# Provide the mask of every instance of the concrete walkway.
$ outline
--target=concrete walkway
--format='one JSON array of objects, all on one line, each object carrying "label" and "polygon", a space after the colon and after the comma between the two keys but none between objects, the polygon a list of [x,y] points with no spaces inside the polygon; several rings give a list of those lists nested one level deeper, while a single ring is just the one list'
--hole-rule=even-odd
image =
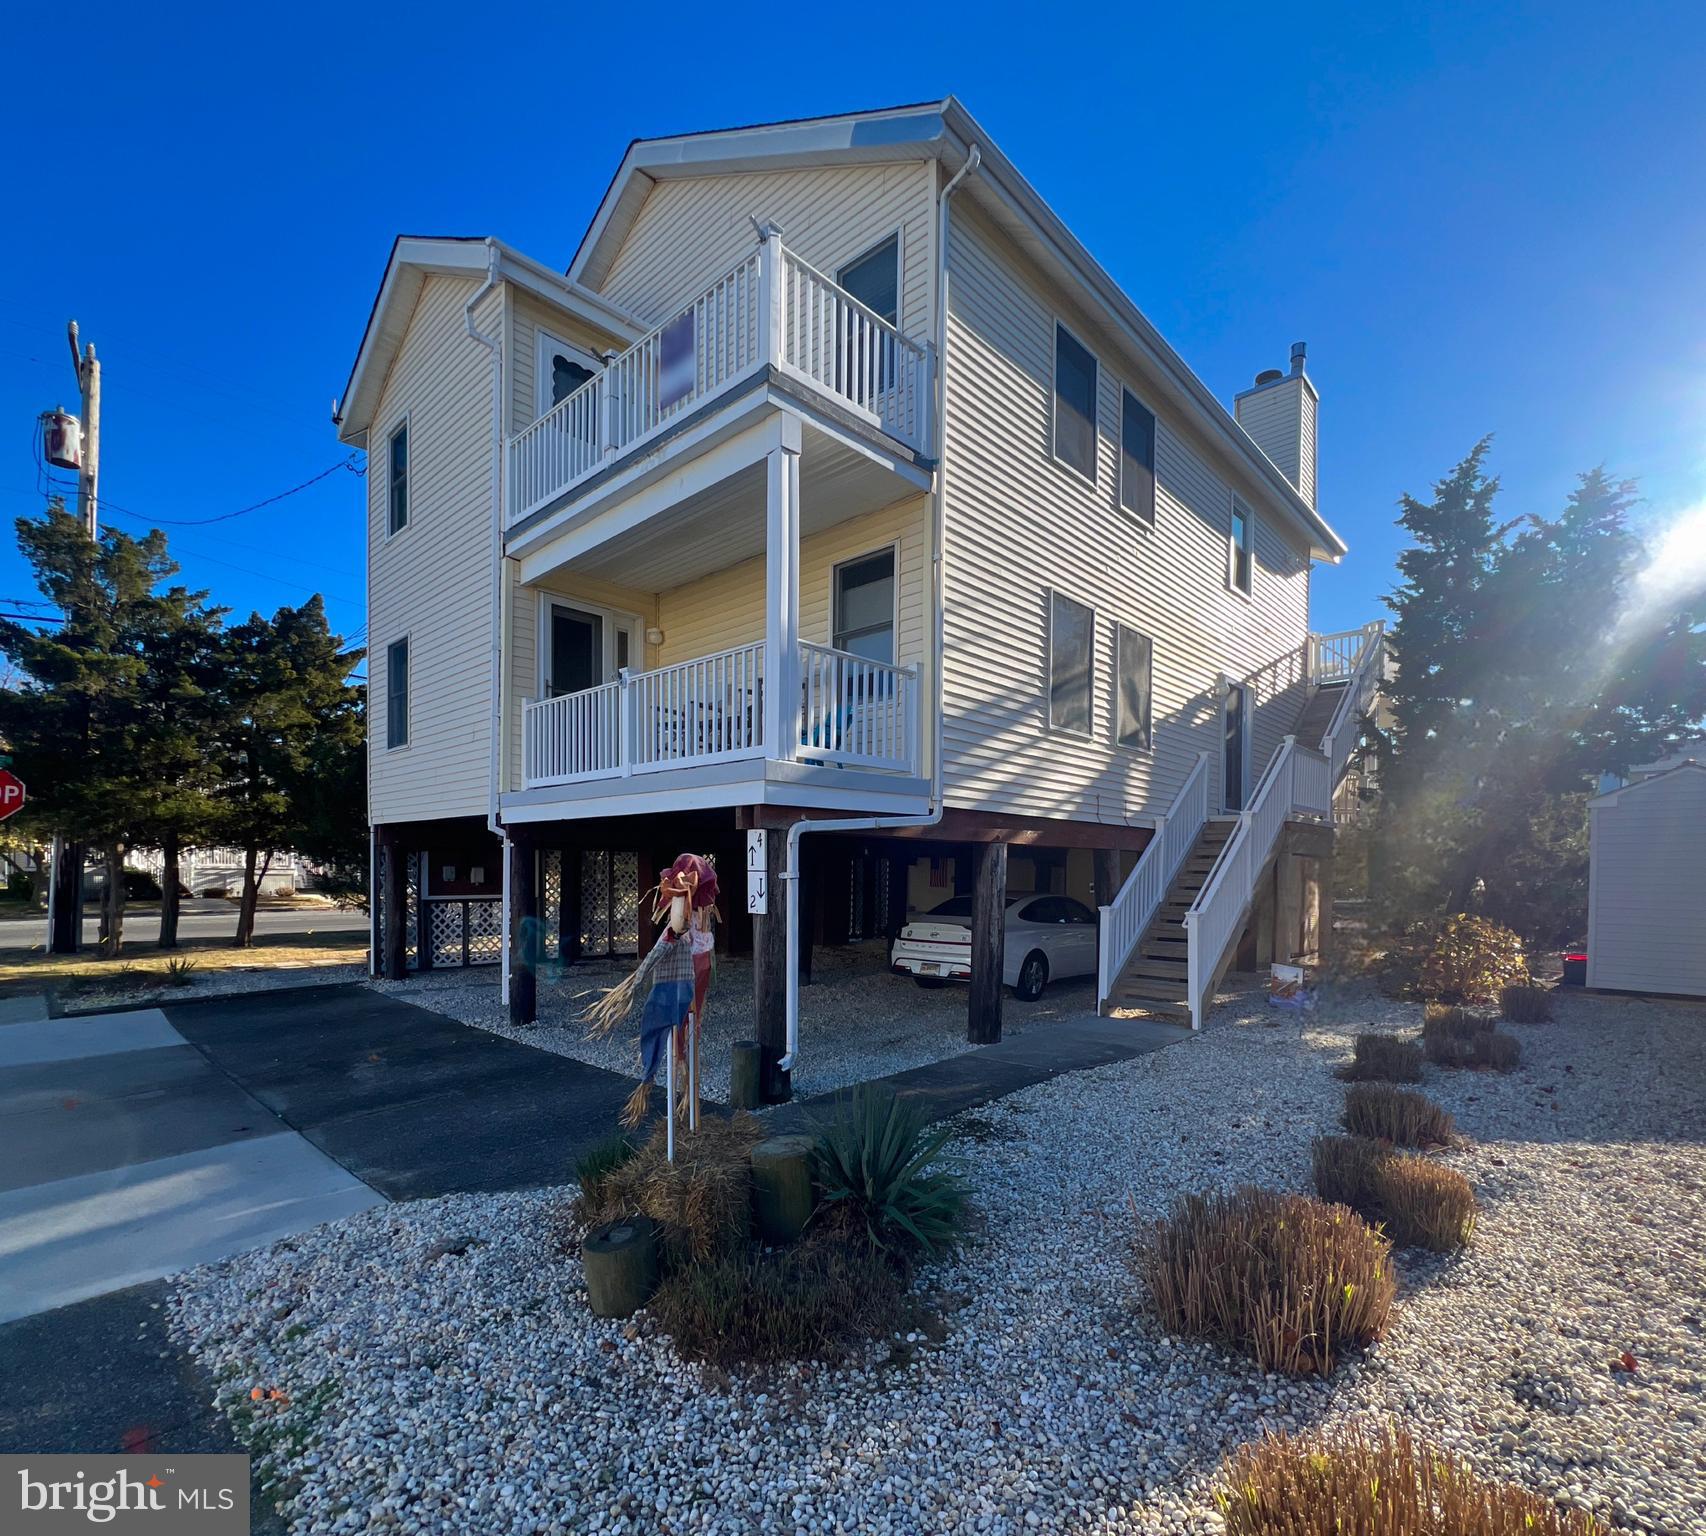
[{"label": "concrete walkway", "polygon": [[380,1202],[383,1198],[281,1122],[197,1052],[156,1008],[68,1019],[0,1024],[0,1323],[20,1318],[248,1249]]},{"label": "concrete walkway", "polygon": [[[897,1097],[921,1108],[932,1122],[975,1108],[1054,1077],[1124,1061],[1191,1038],[1187,1027],[1150,1019],[1115,1019],[1087,1017],[1034,1028],[998,1043],[874,1080],[874,1084],[892,1089]],[[856,1091],[843,1089],[768,1111],[767,1120],[779,1132],[803,1128]]]}]

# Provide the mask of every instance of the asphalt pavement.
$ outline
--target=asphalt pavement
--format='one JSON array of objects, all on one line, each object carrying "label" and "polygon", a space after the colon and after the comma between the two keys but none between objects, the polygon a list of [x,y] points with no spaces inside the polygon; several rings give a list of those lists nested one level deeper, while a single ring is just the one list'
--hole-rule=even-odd
[{"label": "asphalt pavement", "polygon": [[[256,933],[267,936],[336,934],[368,931],[368,917],[362,912],[331,908],[274,910],[262,909],[256,915]],[[179,932],[180,939],[229,939],[236,929],[236,906],[224,901],[215,902],[186,901],[180,913]],[[42,949],[45,941],[45,917],[38,915],[26,917],[8,916],[0,919],[0,978],[7,955],[19,956]],[[160,920],[156,909],[127,912],[124,925],[125,943],[149,944],[158,941]],[[98,939],[98,920],[86,916],[84,924],[84,942],[92,949]]]}]

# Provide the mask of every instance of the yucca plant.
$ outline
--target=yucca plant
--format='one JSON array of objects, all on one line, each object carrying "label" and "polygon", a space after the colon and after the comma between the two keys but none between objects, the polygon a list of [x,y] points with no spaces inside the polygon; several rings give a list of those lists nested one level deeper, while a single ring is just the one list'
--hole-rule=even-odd
[{"label": "yucca plant", "polygon": [[167,959],[165,967],[165,979],[170,986],[183,988],[193,985],[193,974],[197,968],[195,960],[187,957],[172,957]]},{"label": "yucca plant", "polygon": [[952,1133],[946,1130],[927,1131],[923,1114],[899,1100],[892,1091],[866,1086],[844,1101],[835,1121],[820,1128],[813,1156],[814,1177],[820,1196],[819,1216],[865,1233],[871,1245],[899,1259],[917,1251],[930,1255],[953,1245],[964,1231],[967,1198],[963,1181],[952,1168],[936,1165]]}]

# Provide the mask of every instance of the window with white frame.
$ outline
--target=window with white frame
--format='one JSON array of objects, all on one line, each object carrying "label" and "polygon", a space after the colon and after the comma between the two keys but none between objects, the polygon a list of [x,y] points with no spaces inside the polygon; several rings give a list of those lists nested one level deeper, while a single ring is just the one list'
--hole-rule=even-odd
[{"label": "window with white frame", "polygon": [[862,255],[838,269],[835,280],[838,285],[891,325],[898,325],[899,283],[899,234],[889,237]]},{"label": "window with white frame", "polygon": [[388,533],[394,535],[406,528],[409,518],[409,427],[406,419],[390,435],[388,453]]},{"label": "window with white frame", "polygon": [[407,746],[409,739],[409,640],[405,637],[391,643],[387,649],[386,686],[386,747],[392,749]]},{"label": "window with white frame", "polygon": [[1228,583],[1237,591],[1249,596],[1253,592],[1254,540],[1253,518],[1249,509],[1236,498],[1232,499],[1229,544]]},{"label": "window with white frame", "polygon": [[1056,458],[1078,471],[1093,482],[1096,478],[1096,408],[1098,364],[1093,354],[1057,321],[1055,344],[1054,418],[1054,453]]},{"label": "window with white frame", "polygon": [[589,353],[573,346],[542,330],[538,334],[537,370],[538,392],[537,413],[543,415],[593,378],[598,371],[598,361]]},{"label": "window with white frame", "polygon": [[895,662],[895,554],[892,546],[836,566],[833,575],[832,632],[832,647],[887,665]]},{"label": "window with white frame", "polygon": [[1115,663],[1116,683],[1115,740],[1122,747],[1145,750],[1152,746],[1152,678],[1153,644],[1149,637],[1123,624],[1115,624]]},{"label": "window with white frame", "polygon": [[1155,518],[1155,457],[1156,423],[1154,415],[1127,389],[1122,394],[1121,444],[1119,484],[1119,505],[1147,525],[1153,526]]},{"label": "window with white frame", "polygon": [[1094,631],[1094,610],[1057,591],[1049,592],[1048,681],[1048,722],[1050,729],[1088,736],[1091,732]]}]

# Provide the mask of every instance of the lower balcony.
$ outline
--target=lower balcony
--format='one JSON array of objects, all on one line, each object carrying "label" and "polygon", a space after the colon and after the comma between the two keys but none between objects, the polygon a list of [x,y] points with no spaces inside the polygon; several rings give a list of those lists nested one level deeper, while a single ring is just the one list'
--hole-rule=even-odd
[{"label": "lower balcony", "polygon": [[917,667],[891,665],[811,642],[798,642],[786,671],[772,664],[765,642],[756,642],[653,670],[623,672],[615,682],[523,705],[523,788],[510,810],[522,813],[578,802],[584,815],[612,810],[599,802],[619,794],[628,810],[641,809],[667,791],[698,804],[778,802],[862,809],[895,809],[898,800],[919,800],[928,794],[921,767],[922,695]]}]

